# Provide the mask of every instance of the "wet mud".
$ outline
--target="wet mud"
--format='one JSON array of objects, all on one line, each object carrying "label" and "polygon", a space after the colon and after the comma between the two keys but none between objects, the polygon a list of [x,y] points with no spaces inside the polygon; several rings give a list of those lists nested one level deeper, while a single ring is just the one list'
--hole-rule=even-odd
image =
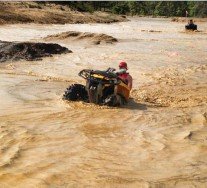
[{"label": "wet mud", "polygon": [[[194,187],[205,188],[207,184],[207,165],[206,161],[207,149],[207,102],[206,35],[199,33],[188,34],[182,33],[183,25],[177,21],[173,23],[168,19],[134,18],[129,22],[112,24],[54,25],[17,25],[0,27],[0,41],[40,41],[47,36],[69,31],[100,33],[104,33],[120,40],[112,45],[88,45],[65,40],[57,41],[59,45],[63,45],[74,52],[44,58],[40,61],[19,61],[0,64],[0,166],[0,187],[150,187]],[[61,99],[65,89],[72,83],[85,83],[77,74],[82,69],[87,68],[104,70],[110,67],[117,68],[120,60],[128,61],[129,71],[133,78],[133,90],[128,104],[119,108],[112,108],[80,102],[66,102]],[[207,26],[204,21],[200,26],[203,31],[207,30]],[[141,30],[148,31],[152,29],[163,32],[142,32]],[[6,31],[7,36],[3,35]]]},{"label": "wet mud", "polygon": [[46,57],[51,56],[54,54],[71,53],[72,51],[68,49],[57,44],[49,43],[41,43],[21,42],[5,42],[1,41],[0,46],[0,62],[11,61],[25,60],[29,61],[36,60],[41,60],[42,57]]}]

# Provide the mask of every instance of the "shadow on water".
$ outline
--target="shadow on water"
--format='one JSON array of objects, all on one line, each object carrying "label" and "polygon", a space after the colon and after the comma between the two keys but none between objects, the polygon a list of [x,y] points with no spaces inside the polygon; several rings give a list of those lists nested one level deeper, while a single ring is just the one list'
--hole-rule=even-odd
[{"label": "shadow on water", "polygon": [[147,110],[147,105],[145,104],[138,103],[132,98],[130,99],[129,100],[129,101],[127,105],[123,106],[123,108],[134,110]]}]

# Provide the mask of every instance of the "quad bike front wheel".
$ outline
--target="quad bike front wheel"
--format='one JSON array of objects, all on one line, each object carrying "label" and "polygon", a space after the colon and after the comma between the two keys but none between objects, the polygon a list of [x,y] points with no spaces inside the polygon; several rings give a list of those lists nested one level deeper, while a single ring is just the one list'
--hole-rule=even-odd
[{"label": "quad bike front wheel", "polygon": [[65,100],[74,101],[82,100],[83,101],[87,101],[88,99],[88,94],[86,90],[84,85],[78,84],[73,84],[69,86],[66,90],[63,96],[64,101]]}]

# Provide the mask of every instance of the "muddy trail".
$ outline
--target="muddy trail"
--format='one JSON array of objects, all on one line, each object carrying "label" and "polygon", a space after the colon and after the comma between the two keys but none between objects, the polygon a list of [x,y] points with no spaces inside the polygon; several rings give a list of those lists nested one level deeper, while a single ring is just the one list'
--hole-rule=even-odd
[{"label": "muddy trail", "polygon": [[[49,35],[56,35],[60,33],[74,31],[83,33],[88,32],[99,34],[103,33],[119,40],[115,44],[105,43],[98,46],[66,39],[54,40],[54,42],[71,50],[73,53],[56,54],[36,61],[25,61],[6,62],[0,64],[0,96],[1,100],[0,111],[0,187],[124,187],[207,187],[207,165],[206,161],[207,149],[207,92],[206,35],[199,33],[187,33],[181,32],[184,28],[183,23],[173,22],[169,19],[134,18],[129,22],[108,24],[40,25],[39,24],[0,26],[0,41],[39,42]],[[73,83],[85,83],[77,74],[82,69],[87,68],[104,70],[110,67],[116,68],[120,60],[128,61],[129,71],[133,78],[133,90],[128,104],[120,108],[112,108],[79,102],[66,102],[61,99],[66,87]],[[207,30],[206,22],[202,22],[199,26],[203,31]],[[154,30],[162,32],[142,32]],[[8,33],[6,37],[3,33]]]}]

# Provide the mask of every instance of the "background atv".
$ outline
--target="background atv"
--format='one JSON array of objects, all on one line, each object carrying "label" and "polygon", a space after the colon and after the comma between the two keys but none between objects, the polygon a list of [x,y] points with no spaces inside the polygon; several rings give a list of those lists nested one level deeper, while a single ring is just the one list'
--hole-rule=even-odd
[{"label": "background atv", "polygon": [[85,69],[79,72],[79,76],[85,79],[86,81],[86,85],[76,84],[71,85],[67,88],[63,97],[64,100],[75,101],[81,100],[86,102],[98,104],[100,105],[117,106],[125,104],[128,100],[129,98],[130,90],[127,85],[124,81],[122,81],[114,71],[115,71],[115,69],[109,68],[108,70],[104,71]]},{"label": "background atv", "polygon": [[187,24],[186,26],[185,24],[185,29],[188,30],[193,30],[191,31],[197,30],[197,25],[195,24]]}]

